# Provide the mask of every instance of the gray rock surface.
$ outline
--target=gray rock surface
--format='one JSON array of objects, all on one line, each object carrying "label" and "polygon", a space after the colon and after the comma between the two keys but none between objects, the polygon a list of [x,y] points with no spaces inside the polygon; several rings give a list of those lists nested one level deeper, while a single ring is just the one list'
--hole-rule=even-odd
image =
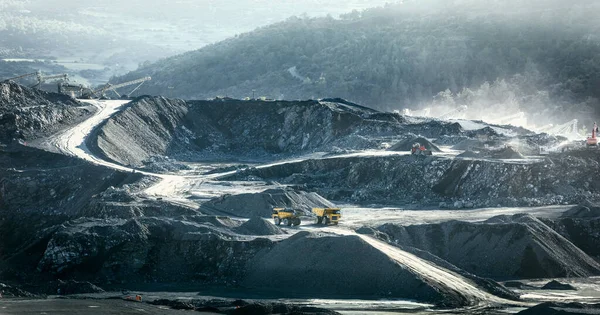
[{"label": "gray rock surface", "polygon": [[516,314],[523,315],[589,315],[600,314],[600,304],[591,304],[575,302],[570,303],[552,302],[545,302],[529,308]]},{"label": "gray rock surface", "polygon": [[600,161],[600,155],[586,151],[574,151],[540,160],[521,163],[500,163],[496,161],[469,159],[450,159],[437,156],[422,158],[411,156],[380,156],[332,158],[288,163],[259,169],[249,169],[239,172],[223,179],[250,180],[257,178],[264,180],[273,180],[283,184],[298,185],[309,191],[313,191],[330,200],[345,201],[357,203],[404,204],[417,203],[424,205],[437,205],[441,202],[454,202],[460,200],[468,200],[473,207],[506,206],[535,206],[573,202],[578,202],[584,196],[598,196],[600,192],[600,168],[596,167]]},{"label": "gray rock surface", "polygon": [[388,257],[363,241],[357,236],[319,235],[306,232],[300,232],[275,246],[272,250],[264,251],[249,262],[248,274],[243,283],[247,287],[254,288],[280,290],[282,294],[312,294],[333,296],[338,295],[348,296],[409,298],[424,301],[438,301],[444,299],[443,294],[425,283],[422,279],[391,261]]},{"label": "gray rock surface", "polygon": [[80,219],[58,229],[52,236],[38,265],[38,271],[58,276],[75,274],[100,282],[115,280],[143,283],[149,281],[174,282],[200,282],[223,283],[242,278],[245,271],[244,264],[258,251],[272,246],[272,242],[266,239],[242,238],[236,236],[226,224],[216,225],[207,221],[204,217],[168,218],[143,217],[136,219],[125,220],[119,219]]},{"label": "gray rock surface", "polygon": [[286,234],[283,230],[271,223],[260,217],[252,217],[251,219],[243,223],[243,224],[234,230],[238,233],[248,235],[275,235]]},{"label": "gray rock surface", "polygon": [[200,208],[201,212],[209,214],[216,214],[250,218],[254,216],[267,217],[271,217],[273,207],[287,207],[301,211],[308,215],[313,207],[335,207],[332,203],[315,193],[310,193],[289,189],[271,189],[258,193],[250,193],[234,195],[226,195],[211,200],[202,204]]},{"label": "gray rock surface", "polygon": [[596,218],[600,217],[600,205],[592,202],[588,200],[584,200],[583,202],[573,207],[567,211],[563,213],[562,218],[580,218],[582,219],[587,218],[593,219],[591,218]]},{"label": "gray rock surface", "polygon": [[578,290],[570,284],[562,283],[556,280],[552,280],[540,288],[543,290],[569,290],[573,291]]},{"label": "gray rock surface", "polygon": [[511,217],[505,216],[496,217],[481,223],[473,223],[453,221],[436,224],[401,226],[389,224],[378,227],[380,231],[387,234],[390,240],[401,245],[414,247],[431,253],[467,271],[480,276],[500,279],[511,278],[578,277],[582,277],[600,274],[600,265],[585,253],[541,221],[528,215],[516,215]]},{"label": "gray rock surface", "polygon": [[17,287],[9,285],[2,283],[0,283],[0,296],[3,298],[30,298],[37,297],[36,295],[29,292],[23,290]]},{"label": "gray rock surface", "polygon": [[169,100],[162,97],[142,97],[135,100],[123,111],[115,115],[97,130],[97,136],[89,141],[89,145],[96,153],[119,163],[138,167],[154,156],[170,156],[189,161],[212,159],[233,160],[270,160],[280,157],[318,151],[379,148],[383,139],[396,139],[402,134],[415,133],[427,137],[437,137],[443,134],[458,135],[464,132],[458,124],[439,121],[425,120],[408,123],[403,117],[397,114],[381,112],[339,99],[316,101],[245,101],[229,99],[219,99],[211,101],[195,101]]},{"label": "gray rock surface", "polygon": [[82,121],[96,111],[92,107],[86,106],[67,96],[28,88],[12,82],[0,82],[0,144],[5,144],[16,140],[29,141],[42,136],[46,136]]},{"label": "gray rock surface", "polygon": [[103,289],[89,282],[86,282],[70,280],[66,281],[60,280],[57,283],[57,287],[55,292],[52,293],[63,295],[80,294],[93,293],[101,293],[105,292]]},{"label": "gray rock surface", "polygon": [[187,147],[184,141],[175,141],[178,136],[182,137],[186,129],[179,128],[188,110],[185,102],[181,100],[168,100],[162,97],[155,98],[139,98],[129,103],[125,109],[115,115],[97,128],[94,136],[89,138],[88,146],[98,154],[110,160],[121,164],[139,167],[144,166],[144,161],[151,161],[153,156],[168,156],[172,151]]}]

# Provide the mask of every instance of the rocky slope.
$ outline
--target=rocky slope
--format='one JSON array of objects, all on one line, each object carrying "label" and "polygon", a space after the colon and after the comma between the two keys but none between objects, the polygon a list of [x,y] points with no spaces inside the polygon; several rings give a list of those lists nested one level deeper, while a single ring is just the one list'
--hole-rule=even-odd
[{"label": "rocky slope", "polygon": [[595,315],[600,314],[600,304],[583,303],[575,302],[568,303],[562,302],[545,302],[522,311],[516,314],[523,315]]},{"label": "rocky slope", "polygon": [[15,140],[21,140],[28,141],[41,136],[46,136],[83,120],[91,115],[96,110],[90,107],[82,107],[82,104],[67,96],[55,93],[51,93],[25,87],[12,82],[0,82],[0,144],[4,144],[9,143]]},{"label": "rocky slope", "polygon": [[201,216],[186,216],[185,218],[143,217],[126,220],[78,220],[60,228],[51,238],[38,265],[38,270],[59,277],[78,275],[102,282],[112,281],[137,282],[210,282],[214,283],[231,282],[243,277],[246,260],[259,250],[272,246],[272,242],[263,238],[251,238],[243,239],[232,232],[226,222]]},{"label": "rocky slope", "polygon": [[122,164],[142,167],[144,162],[155,156],[173,156],[181,160],[232,159],[244,159],[249,160],[264,159],[271,160],[287,156],[317,151],[330,151],[334,149],[358,149],[379,148],[383,142],[394,142],[406,134],[415,133],[424,137],[435,138],[445,135],[459,135],[468,134],[458,124],[439,121],[413,118],[409,120],[397,114],[380,112],[339,99],[329,99],[318,101],[244,101],[229,99],[218,99],[211,101],[192,101],[170,100],[160,97],[142,97],[134,101],[122,112],[115,115],[98,129],[95,137],[90,138],[89,145],[100,155]]},{"label": "rocky slope", "polygon": [[600,194],[600,170],[597,166],[600,161],[600,155],[585,150],[554,155],[542,160],[519,163],[504,163],[493,160],[463,159],[451,159],[440,157],[388,156],[331,158],[287,163],[259,169],[246,169],[228,177],[227,179],[273,180],[285,184],[299,185],[310,191],[314,191],[330,200],[387,204],[394,203],[409,204],[415,202],[424,205],[437,205],[442,201],[446,206],[467,207],[492,206],[500,205],[509,206],[531,206],[547,204],[577,203],[582,197]]},{"label": "rocky slope", "polygon": [[91,165],[85,162],[63,156],[25,147],[19,147],[13,150],[9,148],[0,149],[0,237],[3,241],[0,245],[0,277],[19,278],[30,273],[37,263],[50,235],[63,223],[80,216],[94,195],[101,193],[111,186],[120,186],[125,187],[140,179],[138,175],[119,172]]},{"label": "rocky slope", "polygon": [[[394,248],[389,252],[385,244],[368,237],[356,235],[337,235],[314,233],[303,231],[279,243],[271,249],[259,252],[248,264],[248,273],[242,284],[255,290],[280,292],[277,296],[314,295],[336,297],[376,297],[403,298],[429,302],[447,306],[460,306],[476,304],[480,301],[492,297],[486,293],[487,289],[501,291],[503,287],[489,280],[489,286],[485,289],[477,288],[476,283],[438,265],[430,266],[431,262],[419,259],[411,254]],[[423,270],[428,270],[429,274],[423,274]],[[441,275],[442,281],[435,275]]]},{"label": "rocky slope", "polygon": [[592,257],[600,261],[600,235],[598,231],[600,227],[600,208],[597,203],[593,203],[586,200],[563,214],[561,218],[550,220],[543,220],[545,224],[551,227],[574,244],[579,248]]},{"label": "rocky slope", "polygon": [[289,189],[271,189],[258,193],[250,194],[226,195],[216,198],[204,203],[200,207],[200,211],[207,213],[226,215],[238,217],[250,217],[254,216],[271,217],[273,207],[287,207],[302,211],[306,214],[310,214],[313,207],[334,207],[333,203],[315,193],[310,193]]},{"label": "rocky slope", "polygon": [[521,278],[582,277],[600,274],[600,265],[583,251],[541,221],[528,215],[515,215],[510,217],[506,216],[499,216],[480,223],[453,221],[436,224],[401,226],[390,224],[383,225],[377,229],[386,234],[388,238],[399,245],[414,247],[431,253],[467,271],[480,276],[498,279]]},{"label": "rocky slope", "polygon": [[[334,295],[342,293],[351,296],[384,296],[410,298],[423,301],[434,301],[442,299],[441,293],[425,283],[415,275],[397,265],[383,254],[361,240],[358,236],[314,235],[307,232],[300,232],[277,245],[273,250],[262,253],[254,258],[250,263],[249,274],[243,283],[249,287],[274,290],[285,290],[288,295],[303,293]],[[362,255],[355,255],[358,251]]]},{"label": "rocky slope", "polygon": [[163,157],[185,149],[189,142],[178,141],[185,137],[185,128],[182,121],[186,115],[188,110],[186,103],[180,100],[168,100],[161,97],[155,98],[140,98],[130,104],[123,110],[116,114],[96,129],[93,136],[88,139],[88,146],[96,153],[106,159],[126,165],[143,166],[142,161],[148,161],[154,156]]}]

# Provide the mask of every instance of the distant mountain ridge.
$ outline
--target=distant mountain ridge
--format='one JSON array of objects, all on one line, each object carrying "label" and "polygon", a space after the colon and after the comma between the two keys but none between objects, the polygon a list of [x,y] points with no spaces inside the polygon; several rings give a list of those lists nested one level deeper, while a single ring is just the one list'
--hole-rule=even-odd
[{"label": "distant mountain ridge", "polygon": [[567,5],[557,1],[535,1],[525,4],[515,1],[456,1],[452,2],[414,1],[347,14],[341,18],[293,18],[193,51],[150,64],[112,81],[117,82],[148,75],[154,79],[142,88],[141,93],[171,95],[188,99],[201,99],[223,96],[239,98],[258,96],[280,99],[304,99],[336,96],[383,110],[399,109],[432,102],[466,104],[477,110],[487,110],[491,107],[506,108],[508,113],[525,109],[538,116],[561,116],[565,110],[582,119],[598,113],[600,93],[600,24],[593,17],[600,13],[600,5],[589,0]]}]

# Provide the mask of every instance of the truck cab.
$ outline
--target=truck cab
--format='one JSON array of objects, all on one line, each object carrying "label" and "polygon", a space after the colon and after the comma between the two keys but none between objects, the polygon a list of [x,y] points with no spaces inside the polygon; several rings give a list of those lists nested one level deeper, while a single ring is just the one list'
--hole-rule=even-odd
[{"label": "truck cab", "polygon": [[322,224],[327,225],[331,223],[332,224],[336,225],[338,224],[340,219],[341,219],[341,209],[339,208],[313,208],[312,211],[317,217],[317,224]]}]

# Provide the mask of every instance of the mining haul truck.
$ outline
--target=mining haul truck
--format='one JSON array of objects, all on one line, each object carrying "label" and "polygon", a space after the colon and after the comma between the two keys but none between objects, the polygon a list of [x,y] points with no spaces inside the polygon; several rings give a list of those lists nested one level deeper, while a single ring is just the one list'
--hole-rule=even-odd
[{"label": "mining haul truck", "polygon": [[272,215],[273,220],[274,218],[274,224],[279,226],[282,222],[285,225],[290,226],[292,225],[297,226],[301,224],[300,214],[298,211],[288,208],[273,208]]},{"label": "mining haul truck", "polygon": [[594,147],[598,146],[597,134],[598,132],[598,127],[596,123],[594,123],[594,125],[592,129],[592,133],[591,137],[588,137],[586,141],[587,146],[590,147],[594,146]]},{"label": "mining haul truck", "polygon": [[341,219],[341,209],[339,208],[313,208],[312,211],[317,217],[317,224],[323,224],[327,225],[331,223],[336,225],[338,224],[340,219]]},{"label": "mining haul truck", "polygon": [[411,154],[414,155],[432,155],[432,151],[427,149],[425,149],[427,148],[419,143],[414,143],[411,149]]}]

